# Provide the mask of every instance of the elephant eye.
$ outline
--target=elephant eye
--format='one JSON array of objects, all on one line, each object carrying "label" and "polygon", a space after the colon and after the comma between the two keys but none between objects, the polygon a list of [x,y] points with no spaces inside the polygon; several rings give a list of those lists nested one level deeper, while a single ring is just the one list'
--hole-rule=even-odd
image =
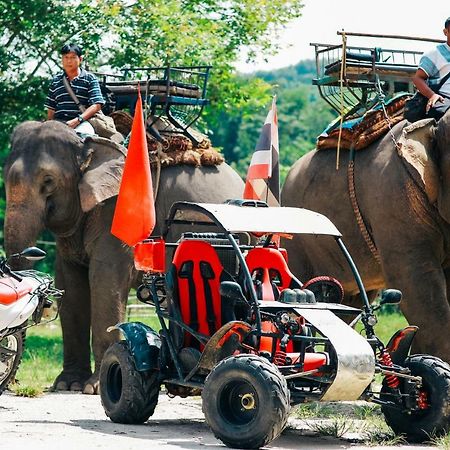
[{"label": "elephant eye", "polygon": [[48,195],[52,193],[56,188],[56,184],[54,179],[50,176],[45,176],[43,180],[41,188],[41,192]]}]

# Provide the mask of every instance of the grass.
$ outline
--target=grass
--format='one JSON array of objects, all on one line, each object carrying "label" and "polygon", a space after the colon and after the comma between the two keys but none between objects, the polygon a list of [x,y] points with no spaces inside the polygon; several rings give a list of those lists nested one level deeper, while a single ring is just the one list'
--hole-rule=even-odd
[{"label": "grass", "polygon": [[[55,379],[62,369],[63,359],[63,352],[61,328],[58,320],[49,324],[32,327],[27,330],[27,335],[25,343],[25,349],[19,369],[16,375],[17,382],[9,386],[9,389],[19,396],[32,397],[38,396],[51,387]],[[131,321],[140,321],[150,326],[156,330],[160,330],[160,324],[152,308],[148,308],[145,312],[141,309],[136,310],[130,309],[131,314],[125,319]]]},{"label": "grass", "polygon": [[359,439],[369,446],[381,445],[388,446],[393,446],[405,443],[404,437],[395,435],[385,421],[380,406],[373,404],[367,404],[360,402],[356,403],[352,402],[331,402],[327,403],[318,403],[304,404],[297,407],[294,413],[296,418],[301,419],[309,429],[323,436],[331,436],[339,439],[348,433],[358,433]]},{"label": "grass", "polygon": [[438,449],[443,450],[450,450],[450,432],[446,434],[441,436],[430,436],[429,443]]},{"label": "grass", "polygon": [[18,395],[25,396],[36,396],[43,392],[46,388],[51,385],[61,369],[62,365],[62,337],[59,325],[52,324],[41,326],[28,329],[25,344],[25,349],[20,367],[16,375],[17,383],[10,385],[10,389]]},{"label": "grass", "polygon": [[408,322],[400,312],[387,313],[383,313],[383,310],[380,311],[382,312],[377,315],[378,319],[378,323],[375,327],[375,331],[377,335],[382,341],[385,345],[394,333],[398,330],[403,328],[408,325]]},{"label": "grass", "polygon": [[316,432],[324,436],[329,436],[337,438],[341,438],[345,434],[350,431],[354,430],[354,425],[353,421],[348,419],[346,416],[339,415],[334,417],[330,420],[324,421],[317,421],[310,424],[311,429]]},{"label": "grass", "polygon": [[366,445],[371,446],[394,446],[407,443],[401,435],[396,435],[390,427],[386,423],[379,407],[376,406],[374,411],[378,412],[365,418],[364,427],[362,431],[362,437]]}]

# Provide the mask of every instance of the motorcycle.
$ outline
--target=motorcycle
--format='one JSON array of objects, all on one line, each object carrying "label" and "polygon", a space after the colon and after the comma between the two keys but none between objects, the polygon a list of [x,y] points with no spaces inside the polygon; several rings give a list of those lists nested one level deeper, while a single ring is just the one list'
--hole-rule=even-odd
[{"label": "motorcycle", "polygon": [[35,261],[42,260],[47,255],[44,251],[36,247],[29,247],[20,253],[14,254],[8,259],[0,258],[0,396],[14,378],[20,364],[24,350],[26,331],[29,327],[42,323],[49,323],[58,317],[59,310],[58,307],[53,317],[42,322],[44,309],[52,307],[53,300],[60,298],[64,292],[53,287],[54,280],[50,275],[34,270],[13,271],[9,265],[9,260],[23,258],[29,261]]}]

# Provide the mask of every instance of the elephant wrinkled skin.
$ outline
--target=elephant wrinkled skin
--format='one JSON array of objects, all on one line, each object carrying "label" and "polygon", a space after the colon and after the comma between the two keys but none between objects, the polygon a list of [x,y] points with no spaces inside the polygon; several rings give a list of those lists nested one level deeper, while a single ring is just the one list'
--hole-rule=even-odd
[{"label": "elephant wrinkled skin", "polygon": [[[360,210],[377,248],[381,261],[377,263],[359,229],[350,200],[347,179],[348,152],[341,151],[339,171],[335,169],[336,152],[331,150],[313,151],[300,158],[290,170],[282,192],[282,205],[302,207],[315,210],[328,216],[342,233],[344,240],[360,271],[367,291],[375,292],[384,287],[398,288],[403,292],[402,310],[409,323],[420,326],[413,348],[414,353],[429,353],[450,361],[450,342],[449,338],[450,308],[449,303],[450,279],[450,113],[437,123],[427,120],[411,125],[404,121],[393,127],[393,134],[402,146],[397,150],[389,133],[366,149],[356,152],[355,167],[355,179],[356,195]],[[324,274],[334,276],[342,282],[346,293],[346,302],[351,303],[358,299],[358,289],[346,264],[333,242],[321,237],[296,239],[286,242],[292,268],[297,275],[306,280],[313,276]]]},{"label": "elephant wrinkled skin", "polygon": [[[7,203],[5,225],[5,244],[8,255],[35,243],[43,229],[49,229],[55,236],[57,245],[56,282],[58,287],[65,290],[61,310],[64,352],[63,370],[55,382],[56,389],[82,390],[87,393],[96,393],[98,386],[98,371],[104,351],[118,337],[117,332],[106,333],[107,327],[123,320],[128,291],[138,277],[133,264],[132,250],[111,235],[110,229],[124,161],[124,149],[119,146],[105,146],[88,138],[83,144],[74,131],[63,124],[53,121],[43,123],[26,121],[15,129],[11,142],[11,151],[4,168]],[[156,204],[157,223],[153,234],[158,235],[172,202],[181,200],[190,201],[221,202],[229,198],[242,197],[244,182],[226,163],[215,167],[172,166],[161,170],[159,189]],[[90,362],[91,334],[96,369],[91,372]]]}]

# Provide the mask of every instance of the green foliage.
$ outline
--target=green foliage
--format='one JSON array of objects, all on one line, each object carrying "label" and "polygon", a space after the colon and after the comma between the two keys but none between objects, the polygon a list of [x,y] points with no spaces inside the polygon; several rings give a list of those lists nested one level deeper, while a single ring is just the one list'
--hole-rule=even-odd
[{"label": "green foliage", "polygon": [[[25,344],[25,349],[23,357],[16,376],[18,383],[11,385],[10,388],[16,395],[33,397],[38,395],[52,386],[54,380],[61,371],[63,362],[62,334],[59,320],[49,324],[36,326],[28,329]],[[127,311],[126,321],[139,321],[144,323],[158,331],[161,327],[153,308],[149,307],[148,308],[136,310],[131,308]],[[134,296],[130,296],[129,304],[138,304]]]},{"label": "green foliage", "polygon": [[442,450],[450,450],[450,432],[448,432],[448,433],[441,436],[432,435],[429,439],[429,444],[430,444],[436,448]]},{"label": "green foliage", "polygon": [[[2,32],[0,40],[0,161],[3,165],[8,149],[10,135],[15,125],[26,120],[43,120],[46,116],[43,105],[50,78],[60,70],[59,50],[64,43],[70,41],[80,43],[84,50],[84,59],[92,69],[110,72],[125,66],[172,65],[192,65],[209,64],[213,66],[208,95],[214,106],[209,108],[201,124],[206,128],[223,126],[222,117],[239,110],[239,117],[245,117],[266,106],[270,98],[270,85],[258,78],[245,79],[235,73],[235,63],[245,46],[249,62],[257,54],[270,55],[277,50],[276,37],[285,24],[301,15],[302,2],[298,0],[157,0],[150,2],[143,0],[15,0],[0,0],[0,28]],[[4,200],[0,204],[0,227],[3,228]],[[0,178],[0,198],[4,199],[3,183]],[[254,147],[249,141],[244,151]]]},{"label": "green foliage", "polygon": [[347,416],[337,415],[337,416],[328,421],[320,421],[314,422],[310,424],[312,430],[324,436],[330,436],[336,438],[340,438],[348,432],[353,430],[354,424],[352,420],[349,420]]},{"label": "green foliage", "polygon": [[316,88],[311,85],[311,81],[315,74],[315,69],[311,61],[303,61],[297,65],[269,72],[258,72],[242,78],[241,84],[249,86],[257,83],[260,95],[254,97],[262,100],[258,102],[254,101],[245,105],[239,105],[232,111],[207,116],[212,135],[212,140],[215,145],[221,148],[226,160],[232,163],[242,176],[245,177],[248,166],[271,103],[271,94],[276,92],[277,96],[281,178],[283,181],[289,169],[297,159],[314,148],[317,137],[333,119],[334,115],[324,101],[320,99]]},{"label": "green foliage", "polygon": [[10,388],[15,394],[16,396],[32,398],[39,396],[43,391],[39,388],[38,388],[31,386],[25,386],[23,387],[17,384],[13,384]]},{"label": "green foliage", "polygon": [[59,325],[51,324],[28,329],[25,344],[25,349],[22,361],[16,376],[18,383],[11,386],[11,390],[20,395],[30,394],[34,392],[38,394],[52,385],[54,380],[61,370],[63,358],[62,351],[62,339],[61,330]]}]

